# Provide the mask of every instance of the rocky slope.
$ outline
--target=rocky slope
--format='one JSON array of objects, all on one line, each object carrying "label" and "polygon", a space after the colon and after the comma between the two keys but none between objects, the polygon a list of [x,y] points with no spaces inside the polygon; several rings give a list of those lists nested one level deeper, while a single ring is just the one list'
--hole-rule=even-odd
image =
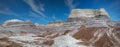
[{"label": "rocky slope", "polygon": [[[0,47],[120,47],[120,22],[118,21],[112,21],[109,19],[109,15],[107,13],[104,9],[96,10],[86,9],[80,10],[77,9],[73,10],[68,18],[68,21],[64,22],[56,22],[46,25],[44,25],[34,24],[29,21],[24,21],[13,19],[15,20],[9,20],[9,23],[8,21],[1,25],[0,26]],[[88,13],[85,13],[86,12]]]}]

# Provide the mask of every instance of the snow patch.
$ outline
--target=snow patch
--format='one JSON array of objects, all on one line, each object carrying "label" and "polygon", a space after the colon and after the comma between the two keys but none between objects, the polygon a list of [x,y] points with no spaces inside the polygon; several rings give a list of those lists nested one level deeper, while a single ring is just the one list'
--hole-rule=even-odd
[{"label": "snow patch", "polygon": [[55,39],[55,43],[51,46],[54,47],[87,47],[87,46],[75,44],[80,41],[75,39],[71,36],[69,35],[64,35],[56,38]]}]

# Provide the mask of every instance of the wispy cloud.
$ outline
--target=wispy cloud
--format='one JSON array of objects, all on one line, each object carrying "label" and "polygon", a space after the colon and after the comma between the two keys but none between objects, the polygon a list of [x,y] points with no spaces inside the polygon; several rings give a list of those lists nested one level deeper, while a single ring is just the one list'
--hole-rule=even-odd
[{"label": "wispy cloud", "polygon": [[37,16],[41,16],[45,17],[45,14],[42,12],[45,11],[44,6],[44,4],[40,3],[38,6],[36,5],[34,0],[24,0],[25,4],[26,3],[31,7],[32,11],[35,11],[33,12],[40,14]]},{"label": "wispy cloud", "polygon": [[30,11],[29,14],[29,16],[37,18],[41,18],[43,16],[38,16],[38,14],[33,12],[34,11]]},{"label": "wispy cloud", "polygon": [[110,4],[107,8],[108,9],[112,9],[113,11],[113,7],[115,11],[116,10],[120,9],[120,7],[118,7],[120,4],[119,2],[114,2]]},{"label": "wispy cloud", "polygon": [[38,19],[45,21],[46,22],[50,21],[48,19],[47,21],[48,17],[47,18],[44,12],[45,12],[44,6],[45,6],[43,3],[39,2],[39,4],[35,4],[35,0],[22,0],[29,5],[32,10],[31,12],[30,10],[29,16],[31,16],[35,18],[40,18]]},{"label": "wispy cloud", "polygon": [[57,19],[54,13],[52,16],[53,21],[54,20],[56,20]]},{"label": "wispy cloud", "polygon": [[41,11],[45,11],[44,6],[44,4],[40,4],[38,9]]},{"label": "wispy cloud", "polygon": [[9,9],[11,8],[5,8],[1,10],[0,8],[0,14],[9,15],[17,16],[19,15],[11,10]]},{"label": "wispy cloud", "polygon": [[50,20],[46,20],[48,19],[41,17],[43,16],[38,16],[38,14],[31,11],[30,12],[29,16],[33,17],[34,18],[38,18],[43,21],[48,22]]},{"label": "wispy cloud", "polygon": [[75,5],[74,0],[65,0],[65,4],[70,8],[70,10],[74,9],[78,4],[77,2]]},{"label": "wispy cloud", "polygon": [[65,16],[69,16],[69,14],[65,13],[64,14]]}]

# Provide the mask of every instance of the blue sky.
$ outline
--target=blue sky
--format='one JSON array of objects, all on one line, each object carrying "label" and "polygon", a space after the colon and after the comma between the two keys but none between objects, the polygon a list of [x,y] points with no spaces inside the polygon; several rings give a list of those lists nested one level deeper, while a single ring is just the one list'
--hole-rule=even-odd
[{"label": "blue sky", "polygon": [[34,23],[47,24],[49,22],[53,22],[59,20],[61,20],[66,21],[68,16],[72,9],[94,9],[105,8],[108,12],[111,18],[111,20],[120,20],[120,0],[0,0],[0,24],[4,23],[4,21],[11,19],[15,19],[26,20],[30,20]]}]

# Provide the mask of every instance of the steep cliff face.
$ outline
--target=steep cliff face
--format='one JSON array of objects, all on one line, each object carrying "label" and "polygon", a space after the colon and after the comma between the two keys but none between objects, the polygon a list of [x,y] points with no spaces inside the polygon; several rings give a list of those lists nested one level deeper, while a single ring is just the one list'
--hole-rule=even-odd
[{"label": "steep cliff face", "polygon": [[[118,21],[110,21],[109,16],[105,10],[103,9],[98,10],[84,9],[77,9],[73,10],[68,18],[68,21],[63,23],[64,22],[56,23],[56,22],[45,26],[33,24],[29,22],[25,23],[27,22],[13,22],[11,23],[15,23],[8,26],[7,25],[7,24],[4,26],[1,25],[0,28],[0,46],[3,47],[7,46],[10,47],[18,47],[16,46],[21,47],[120,47],[120,22]],[[60,25],[58,26],[56,26],[56,25]],[[18,23],[20,24],[15,24]],[[54,25],[55,25],[54,27],[53,25]]]},{"label": "steep cliff face", "polygon": [[93,9],[75,9],[71,11],[71,13],[68,18],[68,22],[82,21],[87,21],[94,20],[98,20],[109,21],[110,19],[108,14],[105,10],[105,9],[102,8],[98,10],[96,9],[97,10]]}]

